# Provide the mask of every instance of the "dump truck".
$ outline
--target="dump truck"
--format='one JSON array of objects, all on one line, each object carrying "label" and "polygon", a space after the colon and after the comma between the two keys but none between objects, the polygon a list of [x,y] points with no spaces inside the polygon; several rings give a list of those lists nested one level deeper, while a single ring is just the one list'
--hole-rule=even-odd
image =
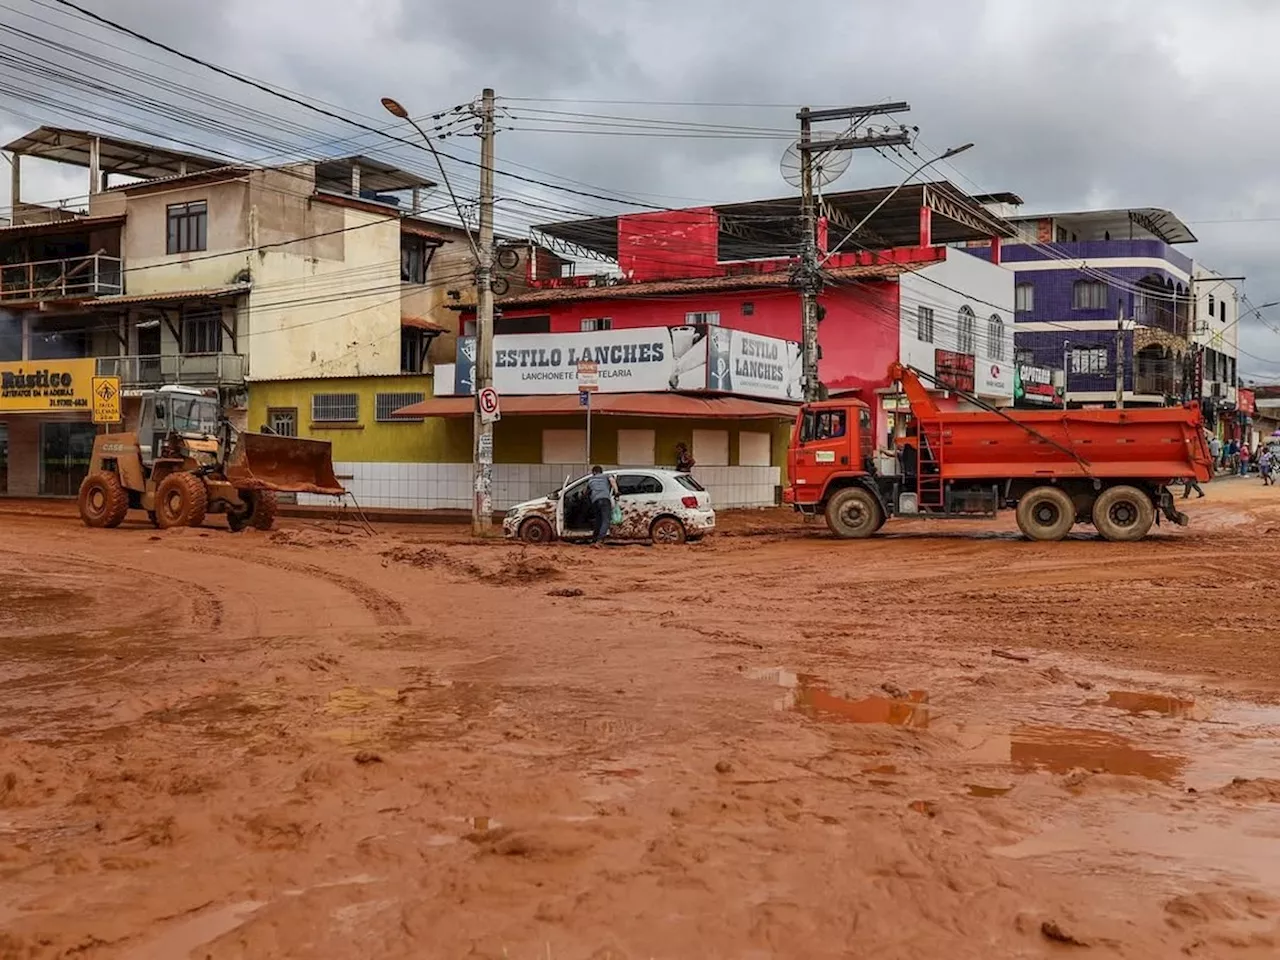
[{"label": "dump truck", "polygon": [[907,429],[888,454],[878,456],[870,407],[856,399],[832,399],[807,404],[797,413],[788,454],[789,481],[783,500],[806,514],[823,515],[831,531],[843,539],[872,536],[891,517],[966,519],[994,517],[1002,509],[1015,509],[1018,528],[1030,539],[1044,541],[1062,540],[1076,523],[1090,524],[1108,541],[1133,541],[1143,538],[1161,517],[1184,526],[1188,518],[1176,509],[1169,484],[1179,479],[1210,480],[1211,458],[1198,407],[1034,411],[995,409],[969,394],[960,394],[981,409],[942,409],[922,381],[958,393],[924,372],[894,363],[888,375],[899,383],[911,410]]},{"label": "dump truck", "polygon": [[89,472],[79,489],[78,504],[82,522],[91,527],[118,527],[131,509],[144,510],[157,527],[200,526],[208,513],[225,513],[231,530],[270,529],[276,519],[278,492],[301,492],[341,496],[345,493],[334,474],[329,442],[234,430],[215,399],[194,388],[167,386],[142,394],[135,430],[99,434],[95,439]]}]

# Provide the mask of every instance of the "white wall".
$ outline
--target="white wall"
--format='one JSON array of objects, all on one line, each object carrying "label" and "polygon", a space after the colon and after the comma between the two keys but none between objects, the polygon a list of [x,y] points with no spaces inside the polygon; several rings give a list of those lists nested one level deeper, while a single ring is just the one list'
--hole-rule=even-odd
[{"label": "white wall", "polygon": [[[1221,275],[1196,263],[1193,267],[1194,287],[1196,294],[1195,329],[1192,340],[1218,352],[1237,359],[1237,377],[1239,351],[1238,346],[1239,326],[1237,322],[1239,311],[1238,291],[1233,283],[1219,280]],[[1233,403],[1236,399],[1236,385],[1230,383],[1225,401]],[[1221,314],[1221,305],[1225,301],[1226,307],[1225,319]],[[1215,309],[1210,313],[1210,297]]]},{"label": "white wall", "polygon": [[[900,276],[900,355],[902,362],[931,374],[935,373],[935,349],[958,351],[958,317],[961,307],[967,305],[974,311],[975,392],[986,399],[1011,404],[1013,399],[1013,325],[1014,273],[956,248],[946,248],[946,260]],[[921,305],[934,310],[934,340],[929,344],[917,338],[918,309]],[[1003,321],[1002,337],[1003,357],[993,357],[988,345],[988,320],[994,313]],[[992,367],[998,368],[998,374],[992,375]]]},{"label": "white wall", "polygon": [[[344,487],[353,493],[363,508],[418,510],[449,509],[470,510],[472,503],[472,464],[463,463],[356,463],[335,463],[335,471]],[[693,475],[708,489],[714,508],[772,506],[775,501],[775,488],[781,483],[781,470],[778,466],[698,467]],[[572,464],[497,464],[493,466],[493,509],[502,511],[520,502],[542,496],[561,485],[566,476],[578,477],[585,473],[582,463]],[[311,506],[332,506],[333,498],[298,494],[298,503]],[[617,465],[602,464],[607,470]]]}]

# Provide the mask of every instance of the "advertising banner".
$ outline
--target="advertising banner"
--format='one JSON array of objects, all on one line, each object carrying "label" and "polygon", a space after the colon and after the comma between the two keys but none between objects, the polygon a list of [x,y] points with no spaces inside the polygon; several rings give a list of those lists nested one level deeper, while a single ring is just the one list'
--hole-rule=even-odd
[{"label": "advertising banner", "polygon": [[974,393],[974,357],[970,354],[963,354],[935,348],[935,376],[940,383],[951,388],[969,393]]},{"label": "advertising banner", "polygon": [[0,363],[0,413],[88,413],[91,407],[92,381],[96,371],[96,361],[91,359],[45,360]]},{"label": "advertising banner", "polygon": [[802,357],[800,344],[780,339],[756,335],[726,328],[711,327],[707,388],[746,396],[797,401],[802,399],[801,376]]},{"label": "advertising banner", "polygon": [[[597,364],[597,390],[604,393],[705,389],[707,356],[706,327],[654,327],[633,329],[552,334],[514,334],[494,336],[493,385],[501,393],[520,395],[572,394],[578,392],[579,363]],[[466,394],[474,391],[475,341],[473,337],[459,337],[455,370],[455,393]]]},{"label": "advertising banner", "polygon": [[1050,368],[1024,364],[1020,364],[1016,366],[1015,401],[1024,401],[1029,404],[1053,406],[1058,405],[1058,394],[1054,382],[1054,371]]}]

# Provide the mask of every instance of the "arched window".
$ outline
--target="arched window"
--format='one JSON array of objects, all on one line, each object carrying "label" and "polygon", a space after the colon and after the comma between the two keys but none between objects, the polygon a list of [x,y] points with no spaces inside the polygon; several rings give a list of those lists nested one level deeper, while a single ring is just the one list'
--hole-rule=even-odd
[{"label": "arched window", "polygon": [[1003,360],[1005,355],[1004,326],[1002,318],[997,314],[993,314],[988,318],[987,339],[987,355],[994,360]]},{"label": "arched window", "polygon": [[957,352],[963,354],[973,354],[975,337],[975,313],[968,305],[963,305],[958,312],[957,343]]}]

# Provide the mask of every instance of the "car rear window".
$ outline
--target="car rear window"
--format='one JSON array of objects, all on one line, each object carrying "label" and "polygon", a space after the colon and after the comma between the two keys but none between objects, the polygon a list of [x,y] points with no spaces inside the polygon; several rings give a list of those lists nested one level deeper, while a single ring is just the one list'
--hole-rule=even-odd
[{"label": "car rear window", "polygon": [[682,486],[689,490],[697,492],[704,492],[705,488],[695,479],[691,475],[685,474],[680,474],[675,477],[676,481]]}]

